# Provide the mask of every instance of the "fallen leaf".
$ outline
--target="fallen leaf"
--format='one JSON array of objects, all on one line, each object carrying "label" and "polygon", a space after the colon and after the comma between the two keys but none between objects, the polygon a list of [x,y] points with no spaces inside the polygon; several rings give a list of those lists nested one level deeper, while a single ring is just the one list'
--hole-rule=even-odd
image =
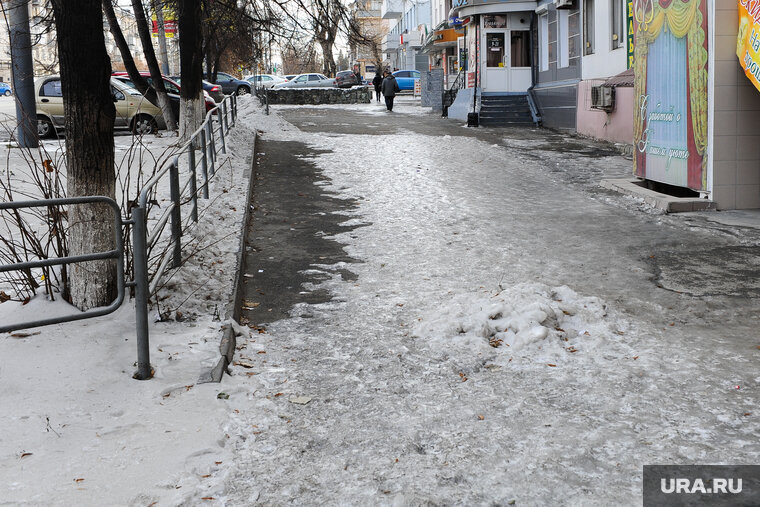
[{"label": "fallen leaf", "polygon": [[466,382],[468,379],[466,375],[462,372],[460,372],[458,373],[462,381],[462,382]]},{"label": "fallen leaf", "polygon": [[10,300],[11,298],[10,296],[3,291],[0,291],[0,303],[3,303]]},{"label": "fallen leaf", "polygon": [[640,356],[635,356],[634,355],[633,360],[637,360],[639,357]]},{"label": "fallen leaf", "polygon": [[244,309],[252,309],[257,307],[260,306],[260,303],[256,302],[248,301],[247,300],[243,302],[243,306],[241,307]]},{"label": "fallen leaf", "polygon": [[484,421],[484,416],[482,415],[478,415],[478,419],[482,421],[483,419]]},{"label": "fallen leaf", "polygon": [[19,338],[24,338],[40,334],[40,330],[36,332],[28,333],[23,332],[11,333],[10,337]]},{"label": "fallen leaf", "polygon": [[203,497],[200,499],[205,500],[214,500],[214,497],[210,497],[210,496],[208,497]]},{"label": "fallen leaf", "polygon": [[246,375],[248,376],[252,376],[257,375],[257,373],[253,372],[247,372]]},{"label": "fallen leaf", "polygon": [[79,483],[85,480],[84,478],[78,478],[74,479],[74,482]]},{"label": "fallen leaf", "polygon": [[279,392],[274,395],[275,397],[279,397],[283,395],[283,393],[281,392]]},{"label": "fallen leaf", "polygon": [[751,412],[746,412],[742,415],[746,416],[750,416],[751,414]]},{"label": "fallen leaf", "polygon": [[552,367],[556,367],[556,364],[551,363],[547,363],[547,366]]},{"label": "fallen leaf", "polygon": [[210,476],[210,474],[204,474],[206,475],[202,475],[199,477],[204,478],[209,478]]},{"label": "fallen leaf", "polygon": [[258,351],[257,354],[266,354],[266,351]]},{"label": "fallen leaf", "polygon": [[233,362],[233,365],[240,366],[241,366],[244,368],[253,368],[254,366],[254,364],[250,363],[249,362],[240,360],[240,361]]},{"label": "fallen leaf", "polygon": [[[33,453],[29,452],[25,452],[20,455],[20,458],[22,458],[33,455]],[[746,413],[745,415],[747,415]]]},{"label": "fallen leaf", "polygon": [[289,398],[289,402],[296,404],[305,405],[309,403],[313,399],[310,397],[303,396],[299,396],[297,397]]}]

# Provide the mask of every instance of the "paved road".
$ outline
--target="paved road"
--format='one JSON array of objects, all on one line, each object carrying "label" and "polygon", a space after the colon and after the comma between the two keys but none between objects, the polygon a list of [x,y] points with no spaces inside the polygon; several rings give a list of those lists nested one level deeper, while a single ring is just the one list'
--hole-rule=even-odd
[{"label": "paved road", "polygon": [[[699,214],[664,216],[635,200],[597,188],[600,177],[627,175],[631,163],[606,146],[547,131],[470,129],[422,112],[410,101],[402,101],[391,114],[379,107],[279,108],[296,129],[262,134],[248,259],[247,316],[259,330],[239,352],[247,367],[233,369],[241,396],[231,398],[236,411],[229,429],[237,459],[227,483],[229,504],[303,504],[638,504],[642,465],[660,463],[755,463],[760,459],[757,362],[760,357],[757,323],[760,238],[756,229],[723,223]],[[516,321],[552,307],[563,309],[547,320],[550,334],[517,350],[492,342],[482,328],[510,309]]]}]

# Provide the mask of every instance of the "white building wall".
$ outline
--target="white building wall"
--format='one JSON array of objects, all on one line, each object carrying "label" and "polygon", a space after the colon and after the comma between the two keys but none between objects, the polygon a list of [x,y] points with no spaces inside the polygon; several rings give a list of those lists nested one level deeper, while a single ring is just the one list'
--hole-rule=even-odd
[{"label": "white building wall", "polygon": [[[612,22],[613,2],[621,2],[623,7],[622,15],[625,21],[625,1],[617,0],[593,0],[594,22],[594,54],[585,55],[585,46],[586,36],[582,37],[582,79],[585,80],[611,77],[625,71],[627,67],[626,37],[627,33],[626,23],[624,22],[620,48],[613,48],[612,33]],[[583,25],[584,11],[588,6],[590,0],[577,0],[582,3],[581,14],[581,33],[584,33]]]}]

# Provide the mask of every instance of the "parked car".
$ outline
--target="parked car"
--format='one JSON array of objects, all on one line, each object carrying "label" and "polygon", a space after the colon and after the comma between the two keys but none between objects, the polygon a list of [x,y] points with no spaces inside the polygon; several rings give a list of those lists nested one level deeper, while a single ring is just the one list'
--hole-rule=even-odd
[{"label": "parked car", "polygon": [[314,73],[309,73],[307,74],[301,74],[296,76],[291,80],[287,82],[278,84],[274,86],[274,89],[297,87],[307,88],[308,87],[331,87],[335,86],[335,79],[328,78],[322,74]]},{"label": "parked car", "polygon": [[0,82],[0,94],[6,96],[10,96],[12,93],[10,85],[6,83],[2,82]]},{"label": "parked car", "polygon": [[286,79],[280,76],[268,74],[261,74],[257,75],[253,75],[245,77],[245,80],[249,82],[256,88],[271,88],[275,85],[279,83],[283,83],[288,81]]},{"label": "parked car", "polygon": [[[205,92],[207,92],[216,103],[222,102],[224,98],[224,94],[220,86],[209,82],[205,80],[202,80],[202,86]],[[174,81],[181,85],[181,80],[180,76],[170,76]]]},{"label": "parked car", "polygon": [[337,87],[342,88],[349,88],[353,86],[362,84],[355,74],[350,70],[341,71],[336,74],[335,81]]},{"label": "parked car", "polygon": [[297,74],[293,74],[289,75],[285,75],[284,78],[289,81],[290,81],[294,78],[298,76]]},{"label": "parked car", "polygon": [[217,78],[215,84],[221,86],[223,93],[229,95],[233,94],[240,95],[251,94],[251,83],[236,78],[228,74],[221,72],[217,72]]},{"label": "parked car", "polygon": [[[111,82],[111,91],[116,109],[114,128],[121,129],[129,129],[136,134],[156,133],[157,129],[166,127],[161,110],[141,95],[139,91],[112,77]],[[64,109],[60,76],[49,76],[35,80],[35,89],[38,131],[39,138],[53,137],[57,130],[64,127]]]},{"label": "parked car", "polygon": [[420,72],[416,70],[399,70],[392,73],[396,80],[399,86],[400,90],[414,90],[415,80],[420,79]]},{"label": "parked car", "polygon": [[[163,75],[164,85],[170,100],[172,111],[176,121],[179,121],[180,101],[181,86],[175,81]],[[116,72],[111,75],[115,78],[131,87],[136,88],[126,72]],[[204,90],[205,107],[207,112],[217,106],[215,102]],[[148,84],[152,86],[152,78],[149,72],[145,71],[139,73],[147,80]]]}]

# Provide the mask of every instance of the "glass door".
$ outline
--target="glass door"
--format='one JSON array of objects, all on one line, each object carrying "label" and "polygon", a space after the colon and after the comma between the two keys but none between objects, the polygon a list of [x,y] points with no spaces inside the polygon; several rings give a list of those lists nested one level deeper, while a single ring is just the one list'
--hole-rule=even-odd
[{"label": "glass door", "polygon": [[495,31],[493,30],[487,30],[484,34],[484,47],[486,52],[484,60],[485,68],[484,76],[485,74],[484,91],[488,92],[508,90],[508,51],[506,46],[508,39],[506,30]]}]

